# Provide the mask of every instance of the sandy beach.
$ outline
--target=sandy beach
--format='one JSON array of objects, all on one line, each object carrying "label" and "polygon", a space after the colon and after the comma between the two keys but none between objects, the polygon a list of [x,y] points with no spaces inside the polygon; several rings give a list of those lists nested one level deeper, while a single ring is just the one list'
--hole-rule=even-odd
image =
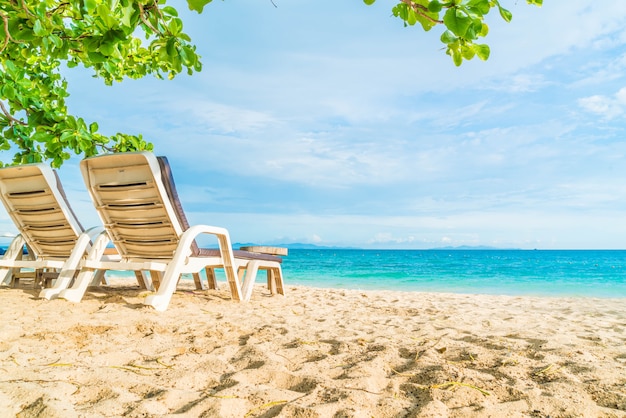
[{"label": "sandy beach", "polygon": [[626,299],[541,298],[326,289],[286,286],[286,297],[270,296],[265,288],[257,287],[250,304],[232,303],[224,285],[220,291],[196,291],[191,287],[178,290],[167,312],[159,313],[140,304],[144,295],[136,286],[112,286],[90,289],[81,303],[39,300],[35,289],[0,289],[0,417],[16,417],[307,417],[626,417]]}]

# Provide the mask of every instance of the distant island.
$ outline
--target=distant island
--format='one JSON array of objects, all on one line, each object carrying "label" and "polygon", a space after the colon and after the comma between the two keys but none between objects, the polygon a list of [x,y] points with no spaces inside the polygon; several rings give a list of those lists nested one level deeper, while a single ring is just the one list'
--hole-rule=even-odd
[{"label": "distant island", "polygon": [[254,246],[259,245],[277,247],[284,247],[290,249],[306,249],[317,250],[321,249],[326,250],[358,250],[364,248],[354,247],[325,246],[314,245],[316,244],[298,243],[291,243],[269,244],[240,243],[234,243],[232,247],[237,248],[248,246]]},{"label": "distant island", "polygon": [[239,243],[234,243],[232,247],[237,248],[248,246],[265,245],[276,247],[282,247],[290,249],[326,250],[404,250],[418,250],[422,251],[435,250],[446,250],[444,251],[456,250],[521,250],[518,248],[502,248],[487,246],[452,246],[429,248],[420,249],[418,248],[371,248],[355,247],[333,246],[322,246],[314,244],[304,243],[291,243],[269,244]]},{"label": "distant island", "polygon": [[438,250],[522,250],[518,248],[503,248],[487,246],[468,246],[464,245],[462,246],[455,246],[457,247],[450,246],[433,248],[431,249]]}]

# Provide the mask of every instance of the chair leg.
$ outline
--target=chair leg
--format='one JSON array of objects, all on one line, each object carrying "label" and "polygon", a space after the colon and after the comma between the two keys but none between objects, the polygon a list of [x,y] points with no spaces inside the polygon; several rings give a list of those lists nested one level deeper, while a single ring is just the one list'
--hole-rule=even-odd
[{"label": "chair leg", "polygon": [[216,279],[215,270],[214,268],[210,267],[206,267],[205,270],[209,289],[216,290],[218,289],[218,284]]},{"label": "chair leg", "polygon": [[206,288],[202,280],[200,273],[193,273],[192,275],[193,277],[196,289],[197,290],[205,290]]},{"label": "chair leg", "polygon": [[[69,269],[62,269],[54,289],[45,289],[40,293],[40,297],[45,297],[49,299],[55,297],[62,298],[72,302],[80,302],[87,288],[92,281],[97,269],[82,267],[70,288],[62,288],[66,283],[60,284],[61,281],[69,283],[74,276],[74,271]],[[101,233],[94,241],[92,246],[87,255],[87,260],[100,260],[104,253],[107,243],[109,239],[107,234]],[[86,247],[86,243],[81,251],[77,251],[78,243],[70,257],[81,257]],[[79,242],[89,241],[90,239],[87,233],[83,233],[79,238]],[[45,294],[46,291],[50,291],[50,294]]]},{"label": "chair leg", "polygon": [[[106,245],[109,239],[107,234],[102,232],[93,238],[93,245],[88,249],[92,239],[92,233],[96,232],[96,229],[90,229],[80,235],[70,256],[61,270],[57,279],[52,287],[42,289],[39,295],[40,298],[44,298],[49,300],[57,298],[63,292],[71,287],[73,290],[68,291],[69,299],[76,302],[80,301],[95,272],[95,270],[85,269],[85,274],[81,274],[82,272],[79,266],[86,251],[87,253],[87,260],[100,260],[105,250]],[[82,280],[88,281],[83,284]]]},{"label": "chair leg", "polygon": [[147,273],[143,271],[134,271],[134,272],[137,282],[141,288],[146,290],[153,291],[155,290],[151,279]]},{"label": "chair leg", "polygon": [[96,270],[92,281],[91,286],[97,286],[101,284],[103,284],[108,285],[108,281],[105,276],[105,274],[106,270]]},{"label": "chair leg", "polygon": [[[23,250],[25,242],[21,235],[17,235],[11,242],[1,260],[8,260],[13,261],[21,259],[23,254]],[[14,286],[14,282],[16,270],[19,272],[19,269],[15,269],[10,267],[0,268],[0,285]]]},{"label": "chair leg", "polygon": [[268,288],[271,294],[275,294],[276,292],[276,277],[275,273],[273,269],[267,269],[267,274]]},{"label": "chair leg", "polygon": [[159,271],[151,270],[150,272],[150,276],[152,280],[152,283],[156,291],[157,290],[158,290],[162,281],[163,277],[163,272]]},{"label": "chair leg", "polygon": [[108,279],[106,275],[106,270],[97,270],[99,271],[95,274],[100,277],[100,283],[104,285],[108,285],[110,284]]},{"label": "chair leg", "polygon": [[277,267],[273,267],[268,270],[268,276],[272,275],[271,276],[272,284],[270,290],[272,294],[278,294],[285,295],[284,288],[282,270],[280,266]]},{"label": "chair leg", "polygon": [[36,270],[36,276],[35,278],[36,284],[42,288],[47,288],[51,286],[53,282],[58,279],[60,272],[56,269],[45,269],[41,270]]}]

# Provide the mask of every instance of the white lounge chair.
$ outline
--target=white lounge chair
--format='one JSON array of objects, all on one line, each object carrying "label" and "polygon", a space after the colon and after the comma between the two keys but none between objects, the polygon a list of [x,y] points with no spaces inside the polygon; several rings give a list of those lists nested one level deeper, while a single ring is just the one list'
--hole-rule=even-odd
[{"label": "white lounge chair", "polygon": [[[181,206],[167,160],[148,152],[135,152],[101,155],[83,160],[80,166],[86,185],[102,221],[121,257],[120,261],[114,262],[86,260],[73,286],[61,292],[60,297],[76,302],[81,300],[97,269],[149,271],[158,287],[157,293],[146,297],[144,303],[160,311],[166,310],[182,273],[196,273],[196,286],[200,286],[198,272],[205,268],[210,288],[217,288],[213,268],[223,268],[234,300],[239,301],[249,301],[258,270],[266,270],[271,291],[284,294],[280,256],[233,250],[228,232],[225,228],[203,225],[189,226]],[[200,249],[196,243],[196,239],[201,233],[216,236],[219,249]]]},{"label": "white lounge chair", "polygon": [[[44,284],[55,279],[53,289],[43,289],[41,297],[51,298],[71,283],[82,261],[90,250],[93,256],[100,258],[106,244],[106,236],[102,238],[103,228],[95,228],[85,231],[69,205],[56,172],[46,165],[40,163],[0,168],[0,198],[19,232],[10,244],[0,263],[0,285],[13,285],[26,274],[21,269],[33,270],[29,273],[37,283],[42,280]],[[28,259],[22,259],[25,244],[28,249]]]}]

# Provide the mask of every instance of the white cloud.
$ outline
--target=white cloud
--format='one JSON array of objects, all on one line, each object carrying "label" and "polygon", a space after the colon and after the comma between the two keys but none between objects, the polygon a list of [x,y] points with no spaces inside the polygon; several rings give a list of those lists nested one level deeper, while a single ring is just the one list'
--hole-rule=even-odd
[{"label": "white cloud", "polygon": [[626,88],[622,88],[611,96],[595,95],[579,99],[578,104],[586,111],[599,115],[605,119],[610,120],[622,116],[626,109]]},{"label": "white cloud", "polygon": [[403,244],[410,245],[416,241],[414,236],[394,237],[392,233],[385,232],[381,233],[377,233],[374,237],[367,241],[368,245],[380,245],[380,244],[384,245],[395,244],[393,245]]}]

